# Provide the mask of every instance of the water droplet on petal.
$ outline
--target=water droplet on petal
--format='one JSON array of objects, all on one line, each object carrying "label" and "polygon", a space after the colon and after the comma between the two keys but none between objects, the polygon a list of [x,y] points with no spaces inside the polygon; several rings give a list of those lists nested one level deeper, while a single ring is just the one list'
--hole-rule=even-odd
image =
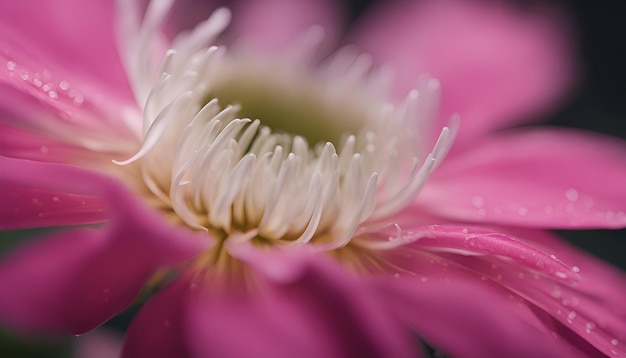
[{"label": "water droplet on petal", "polygon": [[484,205],[484,199],[480,196],[474,196],[472,199],[472,204],[477,208],[482,208]]},{"label": "water droplet on petal", "polygon": [[576,273],[580,272],[580,270],[578,266],[573,266],[572,269],[572,271]]},{"label": "water droplet on petal", "polygon": [[55,91],[52,90],[48,92],[48,96],[53,99],[58,99],[58,93]]},{"label": "water droplet on petal", "polygon": [[556,274],[555,275],[560,278],[562,279],[566,279],[567,278],[567,274],[563,272],[558,271],[554,273]]},{"label": "water droplet on petal", "polygon": [[616,339],[612,339],[611,342],[612,345],[617,346],[619,343],[620,342]]},{"label": "water droplet on petal", "polygon": [[13,61],[8,61],[7,64],[7,69],[10,71],[14,71],[16,68],[16,63]]},{"label": "water droplet on petal", "polygon": [[565,193],[566,198],[570,201],[574,202],[578,200],[579,196],[579,194],[577,190],[573,188],[569,188]]},{"label": "water droplet on petal", "polygon": [[59,88],[64,91],[68,90],[70,87],[70,86],[69,82],[63,80],[59,82]]},{"label": "water droplet on petal", "polygon": [[523,206],[518,209],[518,214],[521,216],[526,216],[528,213],[528,208],[527,208]]},{"label": "water droplet on petal", "polygon": [[572,311],[568,314],[567,319],[568,323],[573,323],[573,321],[576,317],[577,315],[575,311]]}]

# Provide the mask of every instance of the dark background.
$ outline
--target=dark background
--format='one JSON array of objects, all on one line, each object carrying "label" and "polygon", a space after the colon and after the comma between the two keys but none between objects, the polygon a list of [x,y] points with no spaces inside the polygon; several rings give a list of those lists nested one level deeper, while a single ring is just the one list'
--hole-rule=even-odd
[{"label": "dark background", "polygon": [[[573,20],[574,34],[581,79],[575,91],[556,113],[541,118],[540,122],[552,125],[580,128],[626,139],[626,0],[536,0],[532,1],[510,0],[520,7],[528,7],[544,3],[554,4],[568,11]],[[562,231],[558,233],[574,244],[626,270],[626,230],[594,230],[590,231]],[[357,17],[372,4],[374,0],[352,0],[351,4],[353,17]],[[623,186],[614,190],[626,191],[626,181]],[[470,1],[499,1],[497,0],[466,0]]]}]

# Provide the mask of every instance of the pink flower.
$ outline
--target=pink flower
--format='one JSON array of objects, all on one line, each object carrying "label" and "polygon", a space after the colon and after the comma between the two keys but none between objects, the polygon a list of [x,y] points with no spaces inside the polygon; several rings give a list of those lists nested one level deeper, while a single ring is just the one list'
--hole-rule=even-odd
[{"label": "pink flower", "polygon": [[[0,3],[0,135],[0,229],[55,227],[45,238],[35,238],[12,250],[0,262],[0,321],[15,330],[83,333],[95,328],[156,289],[129,326],[122,355],[128,357],[219,356],[319,357],[368,356],[413,357],[419,353],[411,332],[443,352],[460,357],[570,356],[626,355],[626,281],[622,273],[560,241],[546,230],[558,228],[626,228],[626,193],[621,189],[626,175],[626,145],[620,141],[570,130],[531,128],[494,132],[551,106],[573,79],[564,41],[551,11],[521,14],[500,4],[445,1],[385,8],[371,16],[352,37],[379,60],[391,64],[399,77],[388,96],[389,78],[386,68],[371,67],[372,58],[348,47],[325,57],[323,40],[340,37],[333,1],[258,1],[235,4],[232,27],[227,30],[231,12],[221,8],[194,29],[171,40],[164,33],[171,2],[152,0],[143,16],[133,2],[89,2],[52,0],[35,4],[30,1]],[[429,71],[442,80],[444,125],[437,123],[438,80],[416,74],[416,70]],[[468,112],[460,130],[452,111]]]}]

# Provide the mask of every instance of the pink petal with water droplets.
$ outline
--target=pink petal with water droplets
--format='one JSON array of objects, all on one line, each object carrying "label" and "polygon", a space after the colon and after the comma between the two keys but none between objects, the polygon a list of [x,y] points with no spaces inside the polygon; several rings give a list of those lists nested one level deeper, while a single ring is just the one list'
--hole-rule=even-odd
[{"label": "pink petal with water droplets", "polygon": [[[94,173],[87,172],[75,167],[57,164],[47,164],[12,158],[0,157],[0,167],[4,168],[0,174],[0,230],[83,224],[101,222],[110,217],[109,207],[101,195],[104,188],[97,188],[97,182],[107,186],[110,181]],[[80,178],[91,181],[91,190],[80,189]]]},{"label": "pink petal with water droplets", "polygon": [[[113,3],[98,0],[88,2],[51,0],[43,3],[28,0],[16,2],[1,2],[0,9],[0,82],[33,97],[51,112],[59,115],[57,121],[61,124],[71,123],[97,132],[101,135],[135,140],[135,134],[125,121],[125,108],[135,108],[134,99],[130,91],[124,70],[119,59],[113,33]],[[3,95],[4,106],[18,106]],[[31,123],[37,123],[37,118],[30,118]]]},{"label": "pink petal with water droplets", "polygon": [[416,200],[418,206],[423,210],[447,219],[474,222],[545,228],[617,228],[626,227],[626,191],[622,189],[626,178],[626,143],[609,137],[572,130],[538,129],[524,129],[503,133],[486,138],[465,149],[462,154],[448,159],[438,168]]},{"label": "pink petal with water droplets", "polygon": [[[422,282],[432,281],[447,282],[456,285],[459,280],[472,280],[504,297],[510,297],[510,306],[507,310],[551,336],[571,351],[589,355],[623,350],[623,335],[626,330],[626,321],[621,301],[626,293],[626,283],[604,265],[596,263],[595,271],[584,274],[567,253],[575,250],[563,244],[545,245],[539,244],[547,235],[539,231],[526,230],[525,235],[518,238],[484,229],[446,225],[406,229],[395,245],[389,245],[390,249],[380,253],[404,276],[418,275]],[[594,290],[595,282],[617,285],[617,287]],[[613,275],[608,278],[601,276],[605,271]],[[531,235],[535,235],[532,240],[523,240]]]},{"label": "pink petal with water droplets", "polygon": [[489,290],[479,280],[478,284],[462,280],[450,284],[433,280],[424,281],[413,279],[381,280],[373,281],[377,294],[386,301],[388,307],[398,318],[414,328],[420,337],[433,346],[452,356],[463,357],[572,357],[571,353],[554,344],[550,338],[541,334],[534,328],[516,318],[509,310],[509,304]]},{"label": "pink petal with water droplets", "polygon": [[279,51],[292,44],[313,26],[320,26],[325,30],[326,44],[333,44],[340,37],[343,20],[343,11],[337,2],[326,0],[253,0],[255,1],[236,2],[233,6],[234,15],[232,29],[232,38],[243,40],[248,45],[257,50],[266,51]]},{"label": "pink petal with water droplets", "polygon": [[301,262],[294,262],[290,252],[274,252],[267,256],[259,250],[254,258],[244,253],[253,269],[265,265],[268,257],[284,261],[278,265],[291,266],[297,275],[276,275],[275,267],[267,277],[263,269],[252,276],[254,291],[245,293],[235,291],[217,290],[207,287],[203,294],[191,301],[188,316],[191,347],[196,356],[218,356],[241,357],[257,356],[260,352],[267,357],[345,357],[349,356],[388,357],[415,357],[416,353],[410,337],[394,319],[387,314],[371,292],[367,290],[359,279],[348,275],[322,257],[303,254]]},{"label": "pink petal with water droplets", "polygon": [[443,225],[433,225],[425,227],[417,227],[404,229],[401,236],[396,239],[398,245],[405,245],[410,241],[414,247],[431,252],[437,252],[452,253],[471,256],[489,256],[504,257],[519,267],[534,271],[557,281],[568,284],[578,283],[581,277],[568,266],[557,258],[545,252],[508,235],[480,228],[463,226]]},{"label": "pink petal with water droplets", "polygon": [[124,358],[145,357],[157,358],[184,357],[190,356],[186,344],[186,328],[183,322],[186,298],[188,286],[187,282],[183,280],[177,280],[156,294],[151,300],[146,303],[135,317],[128,329],[121,357]]},{"label": "pink petal with water droplets", "polygon": [[95,165],[103,163],[110,164],[111,157],[121,157],[121,154],[100,153],[87,150],[80,146],[65,144],[58,140],[28,131],[28,129],[22,129],[0,123],[0,155],[15,158],[47,162],[84,164],[84,166]]},{"label": "pink petal with water droplets", "polygon": [[414,86],[419,75],[427,71],[442,82],[441,126],[445,124],[452,113],[459,112],[462,117],[462,129],[457,136],[457,144],[471,140],[482,133],[532,119],[539,113],[553,108],[557,101],[572,84],[575,73],[567,23],[561,13],[547,7],[525,9],[515,8],[507,2],[450,0],[382,3],[372,9],[356,27],[356,41],[368,52],[373,53],[379,62],[392,64],[397,76],[395,94],[400,99]]},{"label": "pink petal with water droplets", "polygon": [[[32,162],[0,157],[2,167],[9,163],[13,170],[0,172],[0,178],[13,183],[20,183],[53,193],[65,193],[70,192],[95,198],[104,203],[104,211],[108,219],[102,227],[89,229],[81,228],[54,232],[51,237],[34,241],[7,254],[0,264],[0,319],[12,327],[23,330],[57,330],[81,333],[91,329],[118,313],[131,303],[145,282],[159,266],[174,264],[191,257],[211,244],[207,235],[199,236],[188,230],[169,226],[159,214],[146,207],[117,182],[103,176],[80,169],[63,165]],[[23,199],[29,202],[30,196]]]},{"label": "pink petal with water droplets", "polygon": [[[571,306],[574,302],[582,314],[586,315],[589,321],[583,322],[584,326],[579,327],[579,332],[583,338],[591,335],[586,331],[604,331],[602,335],[593,335],[589,339],[595,339],[605,354],[613,355],[612,351],[626,352],[626,307],[623,302],[626,295],[626,274],[605,262],[594,257],[585,252],[574,247],[550,233],[532,230],[516,229],[504,229],[512,234],[537,247],[541,247],[544,251],[554,253],[559,259],[572,267],[579,275],[580,279],[574,290],[567,288],[561,290],[561,304],[565,300]],[[560,308],[562,312],[565,308]],[[570,297],[566,297],[569,293]]]}]

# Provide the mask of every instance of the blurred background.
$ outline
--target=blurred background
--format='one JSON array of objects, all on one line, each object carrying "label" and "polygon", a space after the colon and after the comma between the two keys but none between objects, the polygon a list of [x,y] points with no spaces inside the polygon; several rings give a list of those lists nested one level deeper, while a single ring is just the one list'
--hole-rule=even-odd
[{"label": "blurred background", "polygon": [[[558,126],[573,127],[605,134],[626,139],[626,1],[614,0],[508,0],[523,8],[548,3],[559,6],[566,10],[573,20],[574,38],[576,45],[576,54],[581,73],[578,86],[556,111],[541,118],[538,122]],[[558,233],[574,244],[609,262],[626,270],[626,230],[607,231],[602,230],[590,231],[562,231]],[[32,341],[16,337],[0,329],[0,357],[67,357],[72,355],[71,339]],[[351,18],[356,19],[368,9],[376,1],[372,0],[350,0],[348,4]],[[97,336],[90,342],[92,348],[101,345],[103,357],[107,357],[110,336]],[[115,330],[126,326],[134,311],[130,311],[106,325]],[[623,187],[614,189],[625,191],[626,186],[625,182]]]}]

